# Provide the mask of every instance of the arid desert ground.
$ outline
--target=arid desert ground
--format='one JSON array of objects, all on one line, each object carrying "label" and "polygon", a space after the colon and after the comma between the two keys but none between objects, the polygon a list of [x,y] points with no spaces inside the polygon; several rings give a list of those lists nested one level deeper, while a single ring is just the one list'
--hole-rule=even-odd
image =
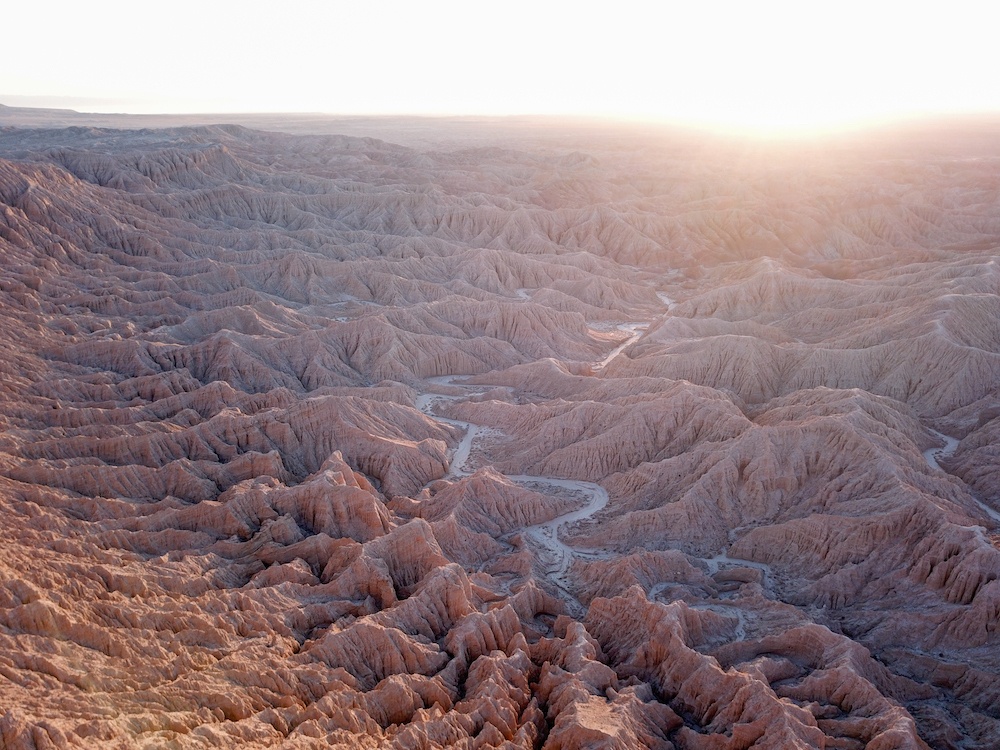
[{"label": "arid desert ground", "polygon": [[667,748],[682,750],[1000,748],[1000,127],[988,119],[901,126],[816,140],[757,141],[615,122],[480,118],[126,117],[0,107],[0,711],[0,748]]}]

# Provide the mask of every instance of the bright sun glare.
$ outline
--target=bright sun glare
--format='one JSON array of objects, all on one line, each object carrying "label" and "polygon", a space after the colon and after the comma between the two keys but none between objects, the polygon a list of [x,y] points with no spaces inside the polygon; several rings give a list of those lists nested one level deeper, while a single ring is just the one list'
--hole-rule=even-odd
[{"label": "bright sun glare", "polygon": [[339,114],[578,115],[665,120],[753,131],[838,127],[886,119],[939,113],[1000,110],[1000,87],[995,86],[995,14],[986,3],[915,4],[866,2],[616,2],[612,3],[544,2],[316,2],[292,0],[283,4],[188,1],[138,3],[112,1],[84,3],[35,0],[5,9],[5,59],[19,61],[0,72],[0,103],[62,105],[89,111],[165,112],[318,111]]}]

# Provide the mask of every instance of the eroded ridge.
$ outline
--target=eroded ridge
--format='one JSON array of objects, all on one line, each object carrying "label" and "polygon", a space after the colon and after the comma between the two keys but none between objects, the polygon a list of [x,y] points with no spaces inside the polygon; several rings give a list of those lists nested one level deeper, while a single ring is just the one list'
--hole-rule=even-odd
[{"label": "eroded ridge", "polygon": [[0,128],[0,500],[6,531],[0,550],[0,745],[13,747],[674,748],[957,748],[1000,746],[1000,523],[1000,271],[996,242],[1000,152],[975,126],[823,143],[765,147],[617,126],[508,123],[436,130],[430,122],[399,124],[412,146],[339,135],[290,135],[230,125],[149,130]]}]

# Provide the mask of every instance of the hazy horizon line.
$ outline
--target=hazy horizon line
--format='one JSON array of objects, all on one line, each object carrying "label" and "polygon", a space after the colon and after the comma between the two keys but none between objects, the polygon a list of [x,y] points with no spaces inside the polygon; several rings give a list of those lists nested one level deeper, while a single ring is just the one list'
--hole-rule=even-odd
[{"label": "hazy horizon line", "polygon": [[[1000,108],[957,110],[927,110],[887,115],[862,117],[829,123],[802,123],[772,126],[736,125],[712,118],[680,115],[620,114],[589,112],[529,112],[453,111],[447,112],[425,111],[339,111],[241,108],[206,110],[171,108],[152,110],[141,106],[136,110],[137,101],[90,97],[7,94],[0,93],[0,106],[11,109],[40,110],[69,113],[80,116],[163,117],[287,116],[324,117],[335,119],[382,119],[399,118],[453,120],[548,120],[579,121],[673,127],[683,129],[709,130],[724,133],[796,135],[849,133],[886,128],[928,125],[939,123],[1000,118]],[[94,109],[78,109],[78,107],[98,107]]]}]

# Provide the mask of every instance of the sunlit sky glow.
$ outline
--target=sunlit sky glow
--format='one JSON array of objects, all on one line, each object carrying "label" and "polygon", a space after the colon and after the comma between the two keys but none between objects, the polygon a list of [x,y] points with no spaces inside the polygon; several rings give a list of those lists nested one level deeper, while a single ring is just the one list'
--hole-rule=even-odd
[{"label": "sunlit sky glow", "polygon": [[95,2],[34,0],[9,4],[3,11],[5,63],[0,71],[0,103],[21,106],[62,106],[92,112],[326,112],[338,114],[553,114],[670,120],[750,130],[837,126],[939,113],[1000,111],[999,56],[995,35],[1000,13],[991,3],[765,2],[572,2],[380,1],[255,3],[206,0]]}]

